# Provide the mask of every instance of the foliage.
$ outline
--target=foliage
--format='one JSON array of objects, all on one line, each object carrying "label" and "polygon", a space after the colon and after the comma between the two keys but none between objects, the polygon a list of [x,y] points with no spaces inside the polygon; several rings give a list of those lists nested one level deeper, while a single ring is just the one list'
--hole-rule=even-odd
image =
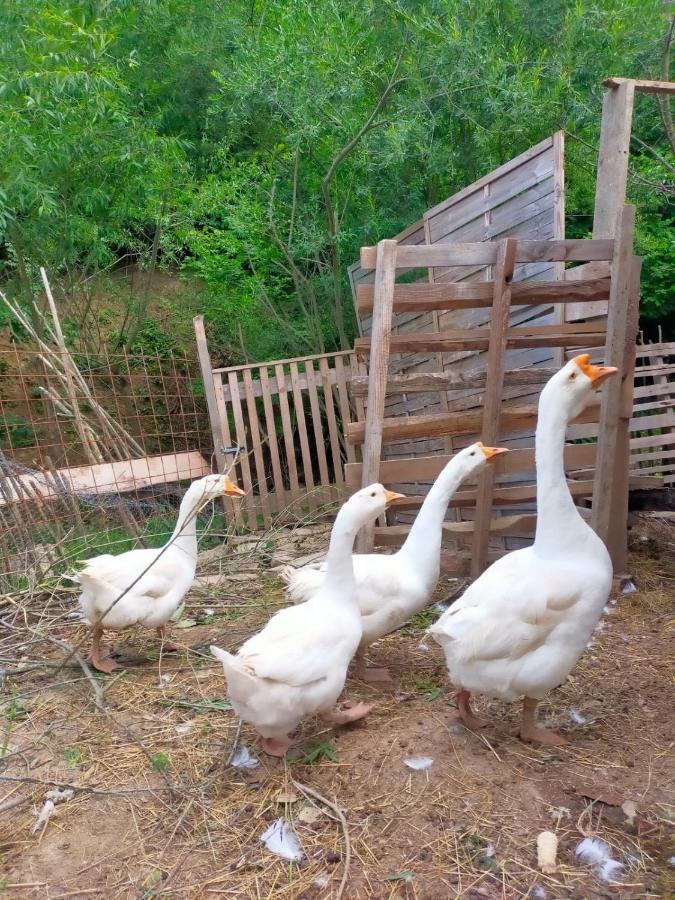
[{"label": "foliage", "polygon": [[325,759],[333,762],[337,762],[337,750],[333,742],[323,740],[316,743],[310,747],[305,755],[304,760],[307,763],[312,764]]},{"label": "foliage", "polygon": [[[7,74],[0,87],[0,231],[2,268],[10,290],[25,301],[37,292],[36,268],[43,263],[62,281],[67,323],[74,341],[101,329],[110,339],[164,354],[189,331],[191,315],[205,313],[216,358],[226,364],[348,346],[356,331],[345,270],[362,245],[396,233],[436,203],[561,127],[566,130],[568,235],[590,233],[603,79],[612,74],[660,78],[668,11],[658,0],[505,0],[492,4],[472,4],[462,0],[366,0],[357,7],[342,0],[281,2],[166,0],[29,0],[0,7],[1,48]],[[643,322],[672,323],[675,312],[672,236],[675,157],[653,96],[636,97],[629,199],[638,204],[637,250],[643,255]],[[105,305],[89,291],[92,275],[132,259],[143,273],[133,301]],[[164,307],[171,323],[157,326],[149,278],[157,265],[181,273],[191,286],[190,295]]]}]

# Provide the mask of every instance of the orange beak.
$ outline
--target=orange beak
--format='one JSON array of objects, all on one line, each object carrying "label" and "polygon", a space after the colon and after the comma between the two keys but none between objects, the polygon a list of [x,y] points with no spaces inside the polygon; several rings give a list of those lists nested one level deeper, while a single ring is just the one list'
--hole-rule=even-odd
[{"label": "orange beak", "polygon": [[508,448],[496,447],[490,447],[483,445],[481,441],[477,442],[479,447],[483,453],[487,461],[489,461],[498,455],[509,452]]},{"label": "orange beak", "polygon": [[385,494],[386,502],[387,507],[397,500],[405,498],[405,495],[400,493],[385,490]]},{"label": "orange beak", "polygon": [[236,484],[226,477],[224,484],[224,493],[228,496],[245,496],[245,491],[239,488]]},{"label": "orange beak", "polygon": [[618,368],[611,366],[597,366],[590,363],[590,354],[582,354],[573,358],[573,360],[585,375],[589,378],[594,389],[596,389],[608,378],[618,372]]}]

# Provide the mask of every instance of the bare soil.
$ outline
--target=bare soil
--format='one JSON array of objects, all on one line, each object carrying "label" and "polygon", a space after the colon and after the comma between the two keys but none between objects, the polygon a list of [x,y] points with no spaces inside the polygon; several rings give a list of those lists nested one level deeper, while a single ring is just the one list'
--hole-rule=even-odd
[{"label": "bare soil", "polygon": [[[667,793],[672,772],[673,698],[671,671],[674,577],[673,528],[640,519],[633,530],[632,570],[638,592],[616,594],[591,644],[568,680],[542,704],[542,720],[569,737],[570,747],[555,749],[526,746],[515,737],[519,710],[514,706],[479,699],[476,710],[494,723],[478,735],[459,725],[440,650],[423,632],[438,613],[433,609],[371,649],[372,662],[390,667],[397,684],[382,691],[350,677],[344,697],[377,704],[361,723],[338,729],[307,721],[286,761],[264,757],[254,734],[244,725],[238,739],[261,760],[257,769],[237,769],[227,764],[239,730],[235,715],[225,707],[222,669],[207,652],[210,642],[235,649],[284,602],[280,583],[268,565],[294,554],[286,548],[269,558],[278,535],[222,559],[223,579],[207,579],[191,593],[184,616],[197,624],[173,632],[185,651],[160,655],[156,636],[141,632],[122,635],[115,648],[126,667],[121,674],[95,679],[105,690],[105,712],[96,711],[92,686],[73,659],[60,669],[65,651],[40,639],[42,633],[74,645],[87,637],[73,613],[75,592],[2,597],[0,651],[6,669],[0,730],[0,892],[12,897],[193,898],[335,898],[346,870],[345,898],[640,898],[673,896],[672,794]],[[574,856],[576,846],[585,835],[602,838],[625,868],[615,883],[601,880]],[[281,815],[292,822],[306,857],[292,864],[268,852],[259,836]],[[557,871],[548,875],[537,870],[536,836],[548,829],[559,838]],[[52,782],[75,786],[73,798],[59,803],[45,826],[31,832]],[[404,761],[417,755],[434,758],[430,769],[413,772]],[[462,587],[442,579],[437,601]],[[330,806],[310,794],[316,792],[344,813],[344,826]]]}]

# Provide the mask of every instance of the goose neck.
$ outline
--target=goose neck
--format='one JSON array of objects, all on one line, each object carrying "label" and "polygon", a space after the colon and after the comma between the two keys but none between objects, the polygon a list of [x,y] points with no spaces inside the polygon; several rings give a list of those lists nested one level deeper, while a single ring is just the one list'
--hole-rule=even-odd
[{"label": "goose neck", "polygon": [[563,406],[547,403],[540,403],[539,418],[536,431],[535,444],[537,484],[537,519],[535,545],[540,550],[562,550],[586,531],[587,527],[576,508],[568,486],[564,468],[565,433],[568,422],[566,411]]},{"label": "goose neck", "polygon": [[440,553],[442,542],[442,527],[450,500],[465,477],[453,460],[443,470],[428,492],[404,544],[399,552],[415,561],[415,565],[423,570],[436,570],[440,563]]},{"label": "goose neck", "polygon": [[354,542],[361,524],[354,521],[354,515],[345,504],[338,513],[331,533],[326,561],[326,581],[329,586],[340,586],[340,596],[348,597],[355,603],[355,581],[352,555]]},{"label": "goose neck", "polygon": [[196,524],[198,507],[201,498],[193,496],[188,490],[180,505],[178,517],[169,543],[175,548],[184,552],[192,559],[196,561],[198,548]]}]

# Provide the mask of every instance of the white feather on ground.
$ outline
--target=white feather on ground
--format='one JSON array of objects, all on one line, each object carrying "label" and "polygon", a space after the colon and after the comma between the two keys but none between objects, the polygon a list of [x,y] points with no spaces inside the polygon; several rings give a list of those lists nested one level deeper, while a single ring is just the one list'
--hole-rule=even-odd
[{"label": "white feather on ground", "polygon": [[577,845],[575,853],[582,863],[592,866],[597,876],[605,881],[612,881],[619,877],[623,868],[623,864],[611,856],[610,848],[607,843],[598,838],[586,837]]},{"label": "white feather on ground", "polygon": [[280,817],[262,834],[260,839],[269,851],[290,861],[300,861],[304,855],[298,838],[285,818]]}]

